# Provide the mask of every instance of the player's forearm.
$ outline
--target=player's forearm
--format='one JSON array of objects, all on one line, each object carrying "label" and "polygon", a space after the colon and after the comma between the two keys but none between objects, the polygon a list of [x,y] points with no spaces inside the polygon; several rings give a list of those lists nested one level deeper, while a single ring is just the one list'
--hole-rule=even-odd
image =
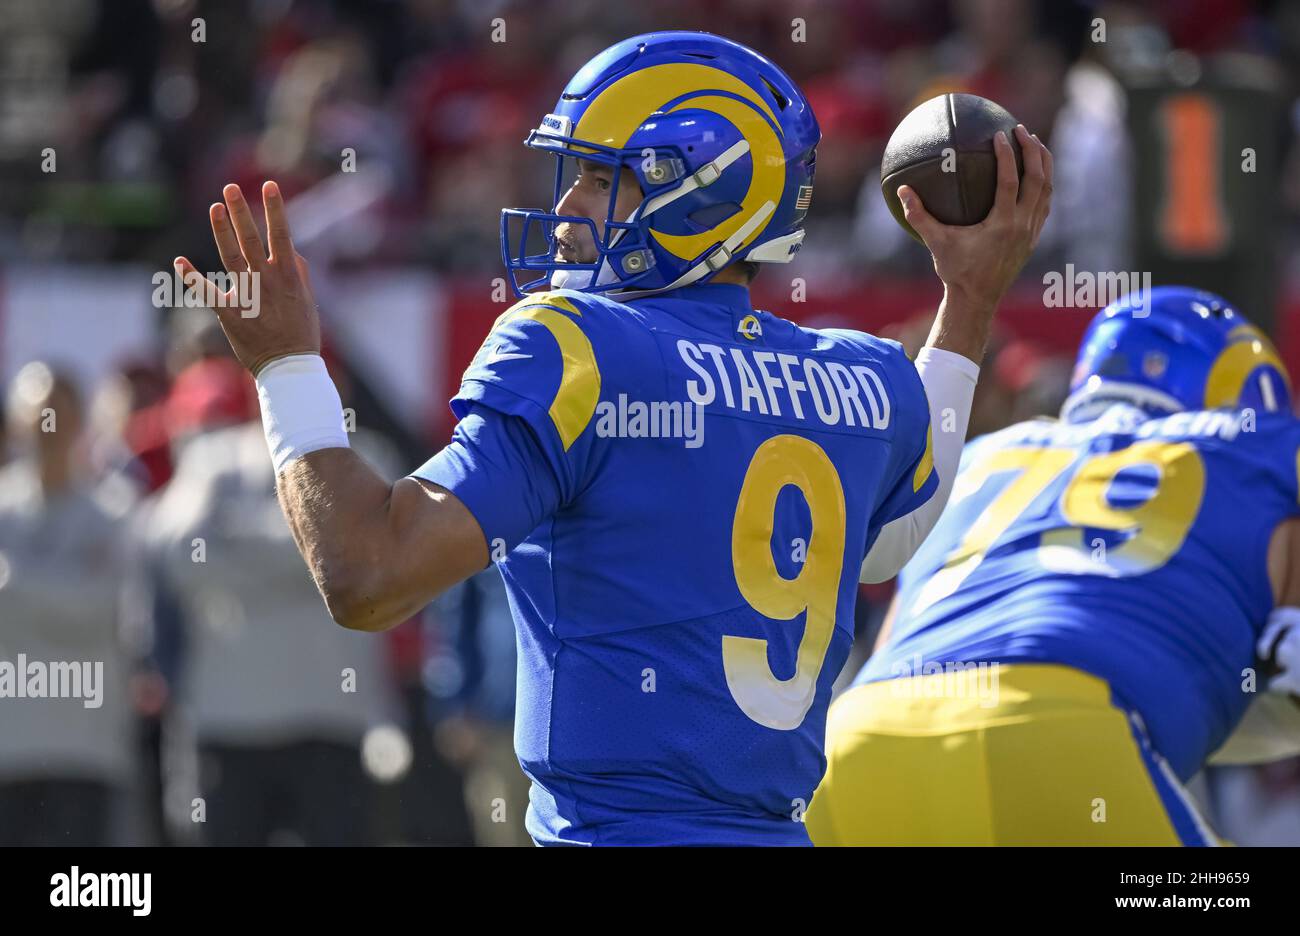
[{"label": "player's forearm", "polygon": [[281,503],[298,546],[334,620],[348,629],[375,631],[386,630],[417,613],[443,591],[484,568],[489,563],[486,542],[472,515],[448,491],[407,478],[390,485],[351,449],[331,448],[310,453],[289,464],[279,476],[278,489]]},{"label": "player's forearm", "polygon": [[392,488],[350,449],[339,396],[319,355],[289,355],[272,361],[257,373],[257,384],[268,448],[276,471],[279,500],[296,543],[335,622],[353,629],[378,630],[391,623],[376,596],[390,594],[377,579],[387,567],[383,560],[394,552],[386,539],[386,516]]},{"label": "player's forearm", "polygon": [[350,449],[333,448],[313,452],[291,463],[279,475],[277,487],[280,501],[296,543],[335,622],[352,629],[381,630],[391,625],[394,611],[389,605],[397,596],[385,588],[382,575],[392,558],[387,538],[387,517],[392,489]]},{"label": "player's forearm", "polygon": [[996,303],[991,304],[986,301],[969,299],[952,289],[945,289],[945,293],[927,341],[927,346],[961,355],[977,364],[982,362],[990,331]]},{"label": "player's forearm", "polygon": [[396,537],[390,515],[394,489],[350,448],[325,448],[297,459],[278,476],[279,501],[304,560],[332,618],[344,627],[356,630],[384,630],[407,619],[434,596],[423,589],[411,589],[403,579],[411,560]]},{"label": "player's forearm", "polygon": [[446,490],[429,488],[410,478],[391,484],[350,450],[340,398],[319,356],[303,354],[276,359],[257,373],[257,386],[267,444],[277,476],[277,492],[294,538],[335,622],[351,629],[374,631],[389,628],[419,610],[444,589],[487,565],[484,537],[471,513]]}]

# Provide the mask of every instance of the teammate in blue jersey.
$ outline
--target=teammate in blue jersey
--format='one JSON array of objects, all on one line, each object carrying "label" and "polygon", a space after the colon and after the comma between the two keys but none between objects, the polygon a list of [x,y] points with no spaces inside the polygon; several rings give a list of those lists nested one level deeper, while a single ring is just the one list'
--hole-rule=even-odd
[{"label": "teammate in blue jersey", "polygon": [[604,51],[580,70],[525,143],[557,158],[555,205],[548,211],[506,210],[501,245],[519,301],[500,317],[467,371],[452,407],[459,420],[452,442],[409,478],[385,484],[346,448],[338,403],[320,365],[315,310],[272,183],[263,187],[272,256],[267,258],[240,192],[232,185],[210,218],[227,268],[261,272],[261,314],[248,320],[211,298],[237,354],[256,374],[283,506],[332,615],[344,626],[377,631],[406,618],[442,590],[496,561],[508,587],[520,648],[515,746],[533,785],[526,824],[537,842],[564,844],[808,844],[801,816],[824,767],[822,745],[830,688],[850,645],[857,580],[892,577],[935,522],[960,451],[960,434],[930,430],[932,412],[953,410],[963,433],[977,368],[997,302],[1032,250],[1050,206],[1051,158],[1039,141],[1017,127],[1025,168],[1019,180],[1008,139],[998,137],[998,197],[987,221],[964,229],[940,226],[906,190],[907,218],[926,239],[946,289],[931,342],[913,365],[893,343],[851,331],[806,329],[751,306],[747,286],[760,264],[789,262],[803,239],[820,131],[803,94],[777,66],[751,50],[710,34],[670,32],[635,37]]},{"label": "teammate in blue jersey", "polygon": [[[1290,725],[1283,753],[1294,752],[1300,715],[1289,696],[1268,694],[1255,656],[1273,658],[1283,628],[1262,636],[1276,605],[1300,603],[1296,581],[1300,424],[1291,414],[1289,377],[1267,338],[1219,296],[1171,286],[1120,300],[1097,315],[1084,339],[1062,418],[1023,422],[968,444],[945,515],[901,574],[890,633],[829,716],[827,773],[807,817],[817,844],[1209,844],[1215,841],[1181,787],[1228,740],[1256,698]],[[1273,688],[1294,689],[1294,673]]]}]

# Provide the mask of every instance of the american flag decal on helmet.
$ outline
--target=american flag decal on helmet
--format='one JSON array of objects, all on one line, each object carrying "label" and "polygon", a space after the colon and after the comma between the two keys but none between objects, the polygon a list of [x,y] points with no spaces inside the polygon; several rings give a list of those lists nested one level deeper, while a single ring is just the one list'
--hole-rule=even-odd
[{"label": "american flag decal on helmet", "polygon": [[799,187],[798,195],[795,204],[795,210],[800,211],[809,209],[813,187],[810,185],[804,185]]}]

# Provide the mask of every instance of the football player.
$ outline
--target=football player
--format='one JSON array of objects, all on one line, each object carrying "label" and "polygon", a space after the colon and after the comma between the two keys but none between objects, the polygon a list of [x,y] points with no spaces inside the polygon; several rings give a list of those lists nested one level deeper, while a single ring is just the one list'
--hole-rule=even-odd
[{"label": "football player", "polygon": [[[971,442],[966,449],[946,513],[902,573],[888,634],[828,717],[827,771],[806,818],[816,844],[1217,844],[1181,786],[1232,736],[1220,757],[1239,762],[1293,754],[1300,748],[1300,712],[1288,693],[1300,688],[1300,630],[1290,629],[1300,603],[1300,505],[1297,488],[1300,425],[1292,415],[1289,376],[1267,338],[1222,297],[1186,288],[1164,287],[1117,301],[1098,314],[1084,337],[1061,418],[1028,421]],[[1269,687],[1255,654],[1285,671]]]},{"label": "football player", "polygon": [[[621,41],[583,66],[525,144],[556,159],[556,204],[548,211],[506,210],[502,220],[502,252],[520,301],[500,317],[467,371],[451,406],[459,419],[452,442],[410,477],[387,485],[347,447],[338,401],[317,352],[319,327],[304,265],[294,252],[277,186],[264,185],[270,257],[238,187],[228,186],[209,218],[227,270],[261,274],[261,314],[245,319],[179,258],[185,280],[207,289],[235,351],[255,374],[284,510],[333,617],[345,627],[381,631],[420,609],[439,592],[496,561],[508,587],[520,648],[515,748],[533,786],[526,826],[540,844],[809,844],[801,815],[823,770],[824,719],[831,685],[849,650],[858,575],[891,578],[929,529],[943,504],[938,482],[953,471],[993,308],[1032,250],[1050,204],[1051,158],[1041,143],[1017,127],[1025,168],[1019,180],[1008,139],[999,136],[997,202],[985,223],[963,229],[940,226],[908,191],[908,219],[927,234],[946,293],[930,343],[914,367],[897,344],[848,330],[810,330],[750,306],[747,285],[758,265],[788,262],[802,243],[820,131],[806,98],[778,67],[749,48],[703,32],[661,32]],[[931,409],[956,413],[959,430],[930,434]]]}]

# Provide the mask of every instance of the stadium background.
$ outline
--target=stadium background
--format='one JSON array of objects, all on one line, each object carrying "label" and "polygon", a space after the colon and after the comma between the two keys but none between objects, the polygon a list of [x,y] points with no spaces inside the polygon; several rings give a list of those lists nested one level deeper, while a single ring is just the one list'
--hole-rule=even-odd
[{"label": "stadium background", "polygon": [[[107,661],[104,706],[0,700],[0,842],[520,843],[524,789],[510,750],[514,660],[510,617],[491,571],[381,638],[340,633],[328,619],[280,521],[245,381],[232,368],[208,313],[160,301],[156,279],[179,253],[218,271],[205,213],[225,182],[281,182],[299,250],[311,263],[333,374],[358,423],[357,446],[395,477],[417,466],[449,436],[448,398],[491,322],[508,303],[497,247],[499,209],[547,204],[552,166],[519,144],[584,60],[619,38],[660,28],[699,28],[721,33],[767,53],[803,86],[824,129],[806,246],[792,266],[766,268],[753,287],[755,304],[809,325],[850,325],[920,344],[939,291],[926,253],[898,230],[879,199],[879,156],[893,126],[915,103],[944,90],[969,90],[998,100],[1047,141],[1057,160],[1055,205],[1039,250],[1003,311],[972,416],[972,434],[1055,409],[1064,395],[1072,349],[1095,308],[1044,308],[1044,273],[1140,272],[1219,289],[1271,330],[1293,372],[1300,372],[1300,4],[1226,0],[1102,3],[1002,0],[527,2],[428,0],[8,0],[0,9],[0,373],[10,404],[0,447],[0,660],[46,646],[48,658]],[[1300,763],[1215,771],[1196,785],[1223,833],[1240,842],[1300,843]],[[68,451],[43,449],[29,411],[34,400],[74,407],[73,387],[85,416]],[[858,622],[866,644],[890,592],[864,588]],[[51,481],[60,458],[73,466],[67,482]],[[97,532],[59,537],[59,524]],[[55,495],[81,494],[75,512]]]}]

